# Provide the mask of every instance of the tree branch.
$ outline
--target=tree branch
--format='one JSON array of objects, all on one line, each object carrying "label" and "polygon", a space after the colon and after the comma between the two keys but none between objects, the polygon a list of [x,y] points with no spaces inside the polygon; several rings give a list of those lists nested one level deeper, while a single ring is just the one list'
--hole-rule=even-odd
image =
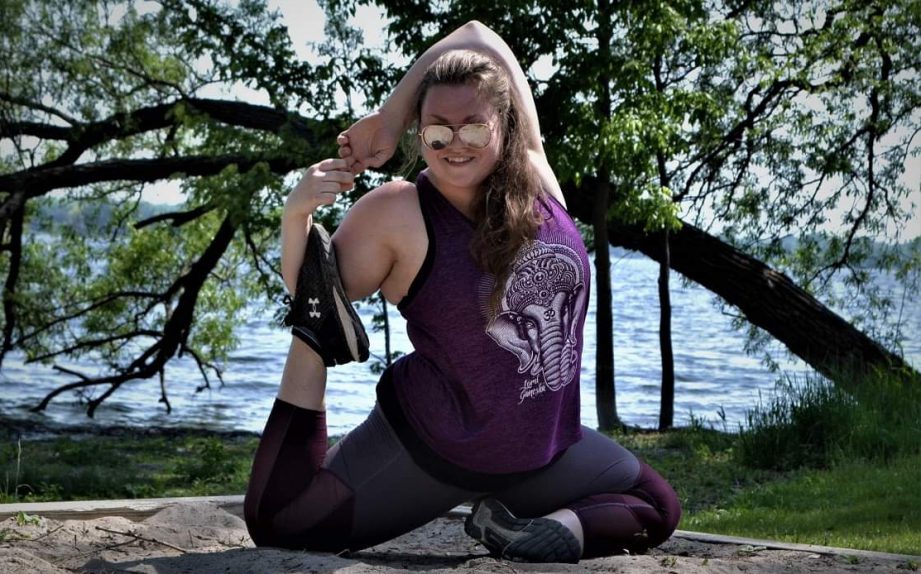
[{"label": "tree branch", "polygon": [[205,383],[196,388],[196,393],[201,392],[207,389],[211,389],[210,380],[207,374],[207,369],[211,369],[214,372],[220,383],[221,387],[225,386],[221,370],[217,366],[210,362],[203,360],[197,352],[192,348],[183,344],[181,354],[189,353],[197,365]]},{"label": "tree branch", "polygon": [[165,213],[153,216],[144,220],[139,221],[134,224],[134,228],[138,230],[162,221],[171,221],[172,227],[179,227],[204,215],[214,210],[215,206],[210,204],[206,204],[187,211]]},{"label": "tree branch", "polygon": [[[258,154],[230,154],[218,156],[190,156],[175,158],[137,159],[131,160],[120,159],[53,167],[38,167],[0,176],[0,190],[22,187],[29,190],[26,194],[26,199],[42,195],[50,190],[83,186],[102,182],[128,180],[139,182],[151,182],[181,176],[202,176],[215,175],[230,165],[237,165],[242,173],[249,170],[259,163],[266,162],[273,172],[286,173],[302,166],[308,159],[296,160],[284,154]],[[8,217],[11,209],[9,199],[0,209],[0,219]]]},{"label": "tree branch", "polygon": [[14,122],[10,122],[0,121],[0,139],[12,138],[19,136],[32,136],[40,139],[61,140],[67,140],[71,138],[74,130],[71,128],[30,121]]},{"label": "tree branch", "polygon": [[91,349],[105,344],[140,336],[159,337],[162,333],[158,331],[141,329],[130,332],[97,339],[87,339],[78,341],[77,343],[66,348],[57,350],[38,356],[30,358],[26,361],[26,364],[45,361],[54,357],[74,352],[85,349]]},{"label": "tree branch", "polygon": [[14,346],[20,346],[29,340],[37,336],[56,325],[73,320],[94,310],[120,298],[142,298],[153,299],[154,304],[168,298],[173,292],[173,287],[164,294],[139,291],[122,291],[108,294],[85,307],[67,315],[60,317],[36,330],[21,337],[14,342]]},{"label": "tree branch", "polygon": [[73,117],[59,110],[31,100],[13,95],[5,92],[0,92],[0,101],[5,101],[14,104],[19,105],[55,116],[70,124],[76,124],[80,123]]},{"label": "tree branch", "polygon": [[[314,145],[321,141],[333,141],[338,130],[329,128],[330,123],[307,119],[299,115],[269,107],[233,101],[201,98],[188,98],[126,112],[117,113],[103,120],[90,123],[81,123],[70,119],[71,127],[60,127],[32,122],[18,122],[4,125],[4,136],[29,131],[28,135],[32,135],[71,142],[68,149],[44,167],[57,167],[73,163],[87,150],[102,143],[181,124],[184,113],[200,114],[227,125],[279,134],[283,129],[291,130],[294,135]],[[30,103],[20,99],[15,102],[25,106]]]},{"label": "tree branch", "polygon": [[163,328],[160,338],[120,373],[114,375],[95,378],[90,378],[75,372],[70,372],[82,379],[55,389],[47,394],[32,411],[43,411],[53,398],[66,391],[95,386],[108,385],[106,392],[88,403],[87,416],[94,417],[95,410],[125,382],[137,379],[146,379],[155,376],[186,342],[193,322],[195,306],[202,286],[218,263],[233,239],[236,229],[229,215],[224,220],[211,242],[199,258],[177,282],[181,284],[182,291],[177,304]]}]

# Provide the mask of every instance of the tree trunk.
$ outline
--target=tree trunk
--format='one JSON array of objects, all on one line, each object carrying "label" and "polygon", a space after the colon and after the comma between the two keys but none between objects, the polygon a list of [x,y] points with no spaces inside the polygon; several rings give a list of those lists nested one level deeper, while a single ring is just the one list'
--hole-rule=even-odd
[{"label": "tree trunk", "polygon": [[[595,367],[596,385],[596,411],[600,431],[611,431],[621,426],[616,406],[616,387],[613,345],[613,312],[607,216],[612,196],[610,182],[610,170],[603,156],[599,154],[597,176],[602,183],[595,198],[591,219],[594,234],[596,279],[596,363]],[[597,79],[598,92],[595,107],[597,117],[606,119],[611,117],[612,110],[610,66],[613,31],[613,4],[608,0],[599,0],[597,7],[597,19],[596,38],[598,42],[598,65],[602,70]]]},{"label": "tree trunk", "polygon": [[392,364],[391,333],[388,310],[388,303],[382,292],[379,292],[379,296],[381,305],[381,312],[383,323],[383,327],[385,339],[385,363],[386,367],[390,367]]},{"label": "tree trunk", "polygon": [[[691,280],[706,288],[740,310],[749,322],[766,331],[818,372],[836,382],[848,383],[846,375],[864,372],[887,372],[908,383],[921,384],[921,375],[897,355],[887,350],[821,303],[783,274],[691,224],[684,223],[681,229],[672,233],[669,266]],[[640,224],[628,226],[608,223],[610,244],[638,251],[659,262],[666,260],[659,235],[645,232]],[[597,180],[585,178],[580,187],[568,181],[563,186],[570,212],[583,221],[590,221],[593,196],[600,186]]]},{"label": "tree trunk", "polygon": [[673,427],[674,420],[675,375],[671,331],[671,308],[669,288],[669,269],[670,235],[667,229],[662,234],[663,259],[659,264],[658,286],[660,306],[660,327],[659,332],[662,373],[659,424],[659,430],[663,430]]},{"label": "tree trunk", "polygon": [[610,191],[610,185],[602,185],[595,199],[591,219],[594,233],[595,253],[596,323],[596,408],[599,430],[608,431],[618,428],[620,423],[616,407],[616,397],[614,381],[613,321],[609,243],[608,237],[607,214]]}]

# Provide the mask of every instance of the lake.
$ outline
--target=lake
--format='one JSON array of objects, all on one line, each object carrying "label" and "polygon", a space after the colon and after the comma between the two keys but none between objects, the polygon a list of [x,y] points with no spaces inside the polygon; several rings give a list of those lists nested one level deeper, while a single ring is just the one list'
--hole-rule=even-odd
[{"label": "lake", "polygon": [[[180,426],[261,432],[271,407],[291,335],[271,324],[271,315],[251,317],[240,332],[241,347],[231,355],[224,372],[225,385],[196,394],[195,390],[202,380],[194,362],[181,358],[166,368],[166,381],[173,412],[168,416],[159,401],[158,379],[128,382],[97,410],[95,419],[86,419],[82,405],[73,395],[60,395],[43,414],[29,414],[28,409],[54,388],[74,380],[42,365],[25,365],[21,353],[8,356],[0,373],[0,415],[55,423],[146,426]],[[772,372],[757,358],[743,352],[744,336],[731,327],[731,320],[714,306],[711,293],[697,286],[683,286],[679,275],[673,273],[671,284],[673,345],[676,377],[675,424],[686,424],[692,415],[721,429],[736,430],[745,420],[745,412],[769,397],[782,373]],[[624,423],[648,427],[657,426],[661,374],[658,335],[657,263],[615,248],[612,253],[617,408]],[[366,364],[352,364],[332,369],[328,376],[327,403],[330,434],[344,433],[361,422],[374,404],[376,377]],[[594,397],[595,324],[593,287],[581,375],[582,423],[592,427],[597,425]],[[903,346],[905,356],[916,368],[921,367],[921,306],[917,292],[906,297],[901,319],[906,337]],[[392,310],[393,349],[411,351],[402,318]],[[782,372],[799,377],[810,370],[800,360],[784,360]],[[93,376],[97,370],[90,361],[62,364]],[[370,333],[372,353],[383,354],[383,333]],[[372,310],[360,309],[366,327],[370,327]],[[901,292],[895,292],[895,300],[903,299]]]}]

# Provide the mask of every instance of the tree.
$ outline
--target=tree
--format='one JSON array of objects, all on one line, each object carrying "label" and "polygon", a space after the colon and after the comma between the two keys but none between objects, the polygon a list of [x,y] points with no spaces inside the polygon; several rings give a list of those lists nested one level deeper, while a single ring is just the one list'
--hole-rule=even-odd
[{"label": "tree", "polygon": [[[286,30],[259,2],[243,2],[233,9],[208,0],[166,1],[153,11],[144,11],[142,2],[6,2],[0,47],[4,70],[0,86],[0,124],[3,146],[0,181],[0,268],[5,279],[1,357],[14,348],[25,352],[28,360],[50,362],[91,353],[106,370],[100,377],[56,367],[77,379],[47,396],[38,409],[65,390],[83,390],[88,398],[88,415],[127,381],[162,376],[166,363],[178,355],[192,356],[202,372],[202,389],[221,376],[219,364],[236,342],[232,332],[243,304],[258,298],[280,300],[281,285],[272,255],[276,242],[276,216],[285,190],[284,175],[331,153],[341,122],[331,121],[332,87],[316,81],[315,68],[295,58]],[[29,232],[42,202],[52,191],[84,204],[116,205],[115,212],[87,236],[66,225],[43,222],[56,233],[40,238]],[[139,221],[140,194],[147,182],[177,179],[188,199],[175,210]],[[258,91],[270,105],[258,105],[203,95],[242,84]],[[308,109],[309,118],[287,110]]]}]

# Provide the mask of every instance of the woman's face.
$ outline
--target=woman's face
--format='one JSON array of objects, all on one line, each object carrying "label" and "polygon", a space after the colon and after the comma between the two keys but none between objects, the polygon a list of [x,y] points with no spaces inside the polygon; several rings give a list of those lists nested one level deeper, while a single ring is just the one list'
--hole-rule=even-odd
[{"label": "woman's face", "polygon": [[503,135],[500,131],[499,118],[493,105],[479,97],[475,86],[465,85],[436,85],[429,88],[421,107],[420,130],[429,125],[452,125],[456,131],[461,124],[489,124],[491,133],[490,141],[484,148],[478,149],[465,144],[456,132],[450,144],[437,150],[421,144],[423,158],[429,167],[429,174],[436,186],[444,192],[459,191],[475,193],[481,184],[494,169],[499,159],[503,144]]}]

